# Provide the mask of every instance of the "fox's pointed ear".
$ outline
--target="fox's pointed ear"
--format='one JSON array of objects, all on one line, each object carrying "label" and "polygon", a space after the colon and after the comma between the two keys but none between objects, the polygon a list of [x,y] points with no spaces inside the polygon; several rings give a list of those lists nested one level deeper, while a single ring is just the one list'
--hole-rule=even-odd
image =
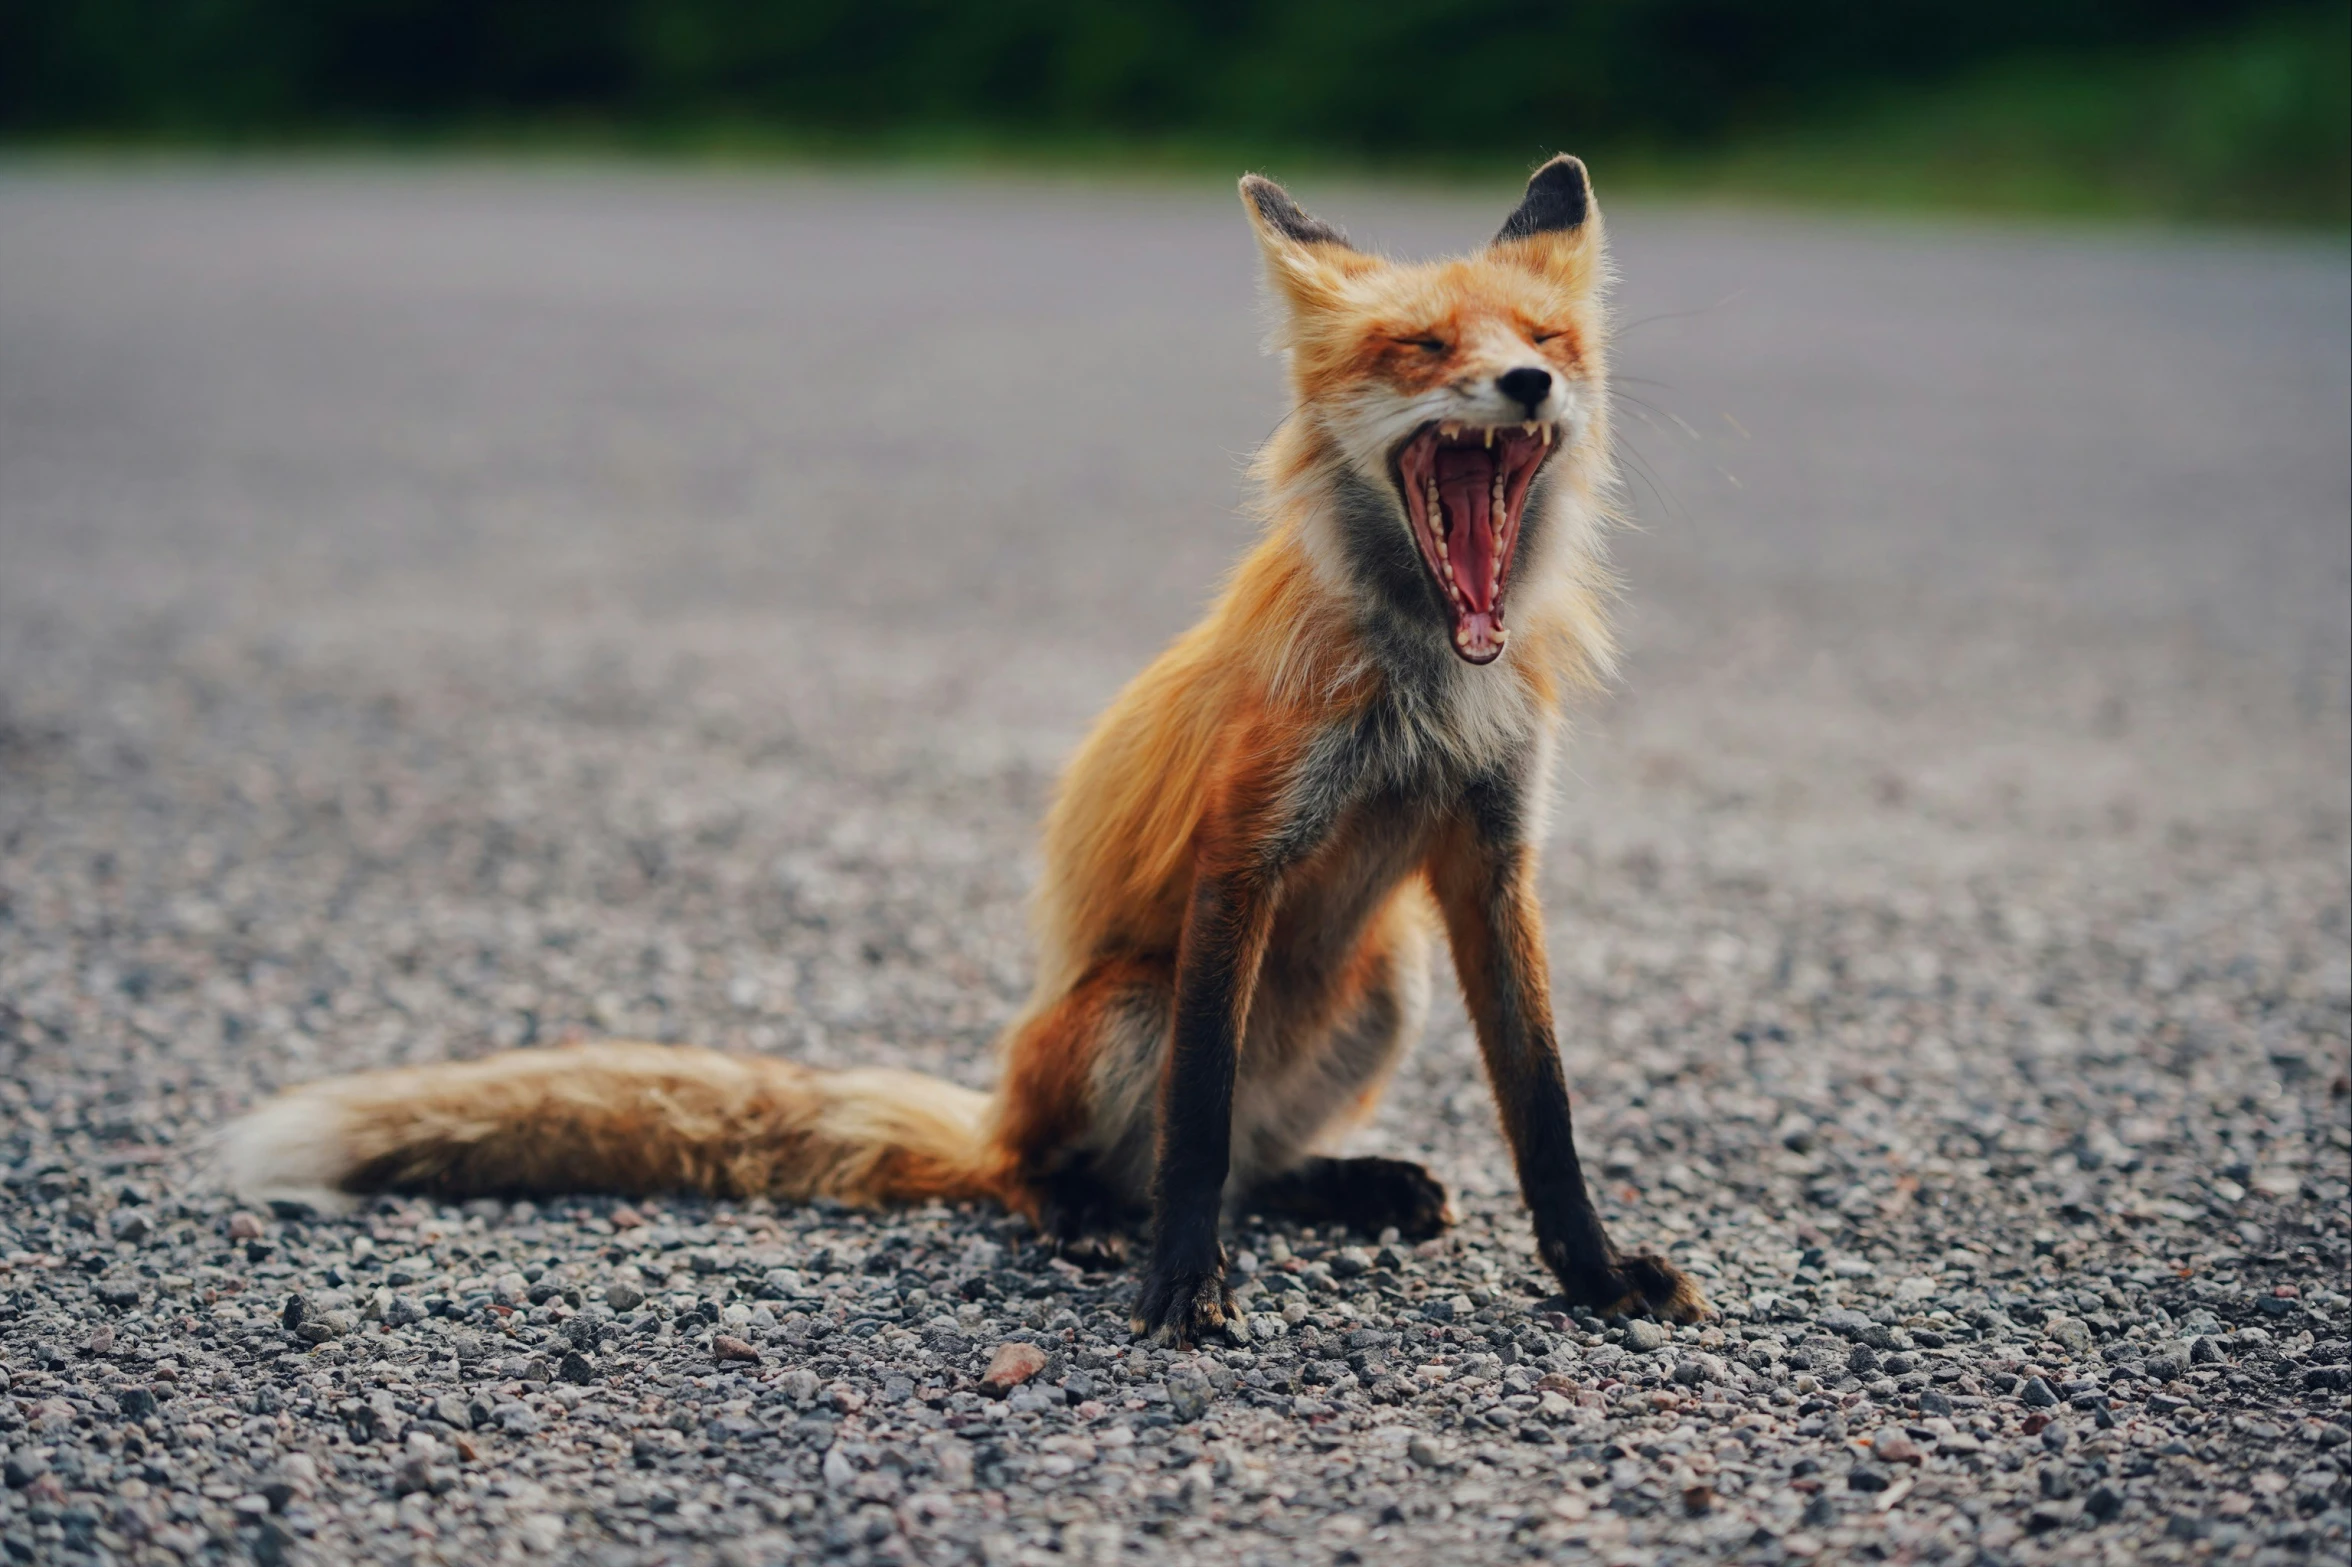
[{"label": "fox's pointed ear", "polygon": [[1352,248],[1342,230],[1305,212],[1281,186],[1262,175],[1248,174],[1240,182],[1240,192],[1261,238],[1277,237],[1290,246],[1333,245],[1345,250]]},{"label": "fox's pointed ear", "polygon": [[1333,302],[1348,277],[1380,265],[1374,258],[1354,249],[1340,229],[1305,212],[1279,184],[1253,173],[1240,180],[1240,194],[1266,261],[1270,281],[1293,310],[1313,309]]},{"label": "fox's pointed ear", "polygon": [[1563,154],[1542,165],[1530,178],[1521,204],[1508,216],[1493,240],[1494,247],[1543,271],[1581,283],[1589,276],[1591,257],[1598,251],[1599,219],[1585,165],[1575,157]]}]

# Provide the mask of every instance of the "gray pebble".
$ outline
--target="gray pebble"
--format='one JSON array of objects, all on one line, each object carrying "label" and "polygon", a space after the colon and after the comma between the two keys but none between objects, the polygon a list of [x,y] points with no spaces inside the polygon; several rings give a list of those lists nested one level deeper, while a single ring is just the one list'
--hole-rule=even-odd
[{"label": "gray pebble", "polygon": [[1195,1368],[1181,1367],[1168,1374],[1167,1386],[1171,1411],[1179,1421],[1195,1421],[1208,1411],[1214,1397],[1213,1390],[1207,1377]]}]

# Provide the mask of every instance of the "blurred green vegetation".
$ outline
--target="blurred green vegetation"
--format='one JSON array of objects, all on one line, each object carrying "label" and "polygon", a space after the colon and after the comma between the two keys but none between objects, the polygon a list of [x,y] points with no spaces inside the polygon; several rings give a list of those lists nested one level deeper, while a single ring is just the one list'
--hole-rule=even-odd
[{"label": "blurred green vegetation", "polygon": [[0,135],[21,144],[560,148],[739,157],[832,156],[1213,167],[1338,165],[1391,172],[1492,171],[1570,147],[1609,165],[1609,185],[1752,197],[2342,225],[2352,182],[2352,5],[2208,0],[1257,0],[32,0],[0,0]]},{"label": "blurred green vegetation", "polygon": [[2229,32],[2157,50],[2116,52],[2096,59],[2029,59],[2004,63],[1925,92],[1881,92],[1837,117],[1763,133],[1701,157],[1661,160],[1635,171],[1637,182],[1712,193],[1901,206],[2341,227],[2352,214],[2352,8],[2330,7],[2266,16]]}]

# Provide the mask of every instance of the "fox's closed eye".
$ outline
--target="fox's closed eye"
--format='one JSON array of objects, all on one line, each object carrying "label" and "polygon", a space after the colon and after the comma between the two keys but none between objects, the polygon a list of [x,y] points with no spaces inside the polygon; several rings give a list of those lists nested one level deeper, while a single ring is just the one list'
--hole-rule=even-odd
[{"label": "fox's closed eye", "polygon": [[1432,352],[1444,352],[1448,346],[1444,339],[1432,336],[1397,339],[1401,346],[1410,347]]},{"label": "fox's closed eye", "polygon": [[1539,346],[1565,335],[1562,331],[1537,331],[1531,335],[1531,341]]}]

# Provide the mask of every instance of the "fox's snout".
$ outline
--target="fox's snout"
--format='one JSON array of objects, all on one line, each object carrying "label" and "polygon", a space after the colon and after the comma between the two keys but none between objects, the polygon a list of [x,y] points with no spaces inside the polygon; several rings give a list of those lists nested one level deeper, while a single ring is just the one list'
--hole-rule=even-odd
[{"label": "fox's snout", "polygon": [[1499,424],[1532,421],[1555,425],[1571,419],[1574,388],[1569,378],[1535,359],[1525,343],[1518,343],[1516,352],[1484,353],[1456,367],[1454,376],[1434,389],[1437,398],[1399,398],[1399,407],[1417,415]]}]

